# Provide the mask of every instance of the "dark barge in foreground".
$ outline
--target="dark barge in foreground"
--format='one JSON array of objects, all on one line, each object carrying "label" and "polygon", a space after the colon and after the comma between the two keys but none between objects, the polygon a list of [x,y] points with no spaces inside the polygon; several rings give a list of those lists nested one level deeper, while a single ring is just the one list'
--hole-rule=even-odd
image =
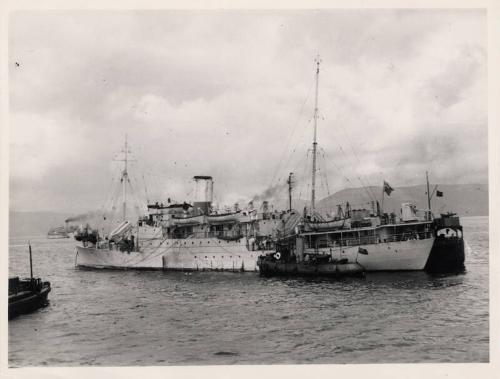
[{"label": "dark barge in foreground", "polygon": [[30,278],[22,279],[18,277],[9,277],[8,308],[8,318],[9,320],[23,314],[32,312],[44,306],[48,305],[48,295],[51,290],[50,282],[41,280],[40,278],[33,278],[32,255],[31,246],[29,243],[30,271]]},{"label": "dark barge in foreground", "polygon": [[9,280],[9,295],[8,316],[9,320],[19,315],[32,312],[48,304],[47,296],[51,290],[50,282],[44,282],[39,278],[33,278],[21,279],[18,277],[11,277]]}]

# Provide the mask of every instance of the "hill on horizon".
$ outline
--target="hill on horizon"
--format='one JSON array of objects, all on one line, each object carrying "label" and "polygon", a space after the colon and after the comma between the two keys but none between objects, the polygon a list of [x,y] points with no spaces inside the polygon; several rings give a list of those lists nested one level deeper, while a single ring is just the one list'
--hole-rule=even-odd
[{"label": "hill on horizon", "polygon": [[[488,185],[483,184],[444,185],[438,184],[438,190],[443,193],[443,197],[437,197],[434,195],[431,201],[431,207],[432,211],[436,216],[440,213],[452,212],[456,213],[460,216],[487,216],[489,213]],[[317,207],[322,210],[331,212],[335,210],[338,204],[344,204],[348,201],[353,209],[357,209],[362,208],[371,209],[371,200],[377,199],[382,206],[382,186],[372,186],[365,188],[351,188],[342,190],[319,201]],[[383,207],[385,212],[394,212],[398,215],[402,202],[411,202],[416,205],[417,209],[428,209],[427,202],[426,185],[415,185],[417,186],[399,187],[394,187],[394,191],[389,196],[385,194]],[[432,192],[434,187],[432,185],[429,190]]]}]

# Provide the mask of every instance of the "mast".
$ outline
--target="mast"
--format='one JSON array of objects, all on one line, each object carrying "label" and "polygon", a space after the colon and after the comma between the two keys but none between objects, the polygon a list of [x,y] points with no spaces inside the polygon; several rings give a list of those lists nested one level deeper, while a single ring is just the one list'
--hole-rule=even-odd
[{"label": "mast", "polygon": [[287,180],[289,195],[289,209],[291,212],[292,208],[292,188],[293,182],[292,178],[293,174],[292,171],[289,175],[288,182]]},{"label": "mast", "polygon": [[125,137],[125,141],[124,150],[122,151],[124,154],[124,159],[122,160],[124,163],[124,168],[122,172],[121,180],[122,186],[122,192],[123,206],[122,213],[123,221],[127,220],[126,219],[126,209],[127,191],[126,186],[127,188],[127,182],[129,181],[128,174],[128,154],[129,152],[128,147],[127,134]]},{"label": "mast", "polygon": [[428,172],[426,170],[426,175],[427,193],[428,206],[429,214],[428,216],[430,221],[431,217],[431,196],[429,186]]},{"label": "mast", "polygon": [[28,242],[29,246],[29,254],[30,270],[30,277],[32,281],[33,279],[33,274],[32,257],[32,251],[30,242]]},{"label": "mast", "polygon": [[125,153],[124,162],[124,169],[122,175],[122,182],[123,202],[123,221],[125,221],[126,217],[126,194],[127,196],[126,189],[126,183],[128,179],[128,171],[127,173],[128,165],[128,161],[127,163],[128,157],[128,150],[127,137],[126,135],[125,142],[125,146],[124,155]]},{"label": "mast", "polygon": [[311,216],[314,217],[315,211],[315,192],[316,170],[316,166],[317,144],[317,131],[318,109],[318,91],[319,73],[320,59],[319,55],[315,58],[316,66],[316,76],[315,97],[314,120],[314,128],[313,147],[312,151],[313,151],[312,173],[311,194]]}]

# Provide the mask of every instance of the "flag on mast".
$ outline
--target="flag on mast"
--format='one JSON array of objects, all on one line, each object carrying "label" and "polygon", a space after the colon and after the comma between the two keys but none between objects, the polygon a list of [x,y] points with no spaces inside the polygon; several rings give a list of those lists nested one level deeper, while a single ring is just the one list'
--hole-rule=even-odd
[{"label": "flag on mast", "polygon": [[438,190],[436,192],[436,197],[443,197],[443,192]]},{"label": "flag on mast", "polygon": [[385,193],[389,196],[390,196],[391,192],[395,191],[394,190],[385,180],[384,182],[383,189]]}]

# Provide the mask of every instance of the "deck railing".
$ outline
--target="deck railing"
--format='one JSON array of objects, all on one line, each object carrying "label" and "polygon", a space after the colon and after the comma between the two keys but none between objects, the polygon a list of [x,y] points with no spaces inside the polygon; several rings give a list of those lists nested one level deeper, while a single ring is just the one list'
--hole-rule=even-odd
[{"label": "deck railing", "polygon": [[[344,246],[354,246],[371,244],[395,242],[414,240],[428,239],[432,237],[432,232],[428,231],[426,232],[417,232],[397,234],[391,235],[383,238],[379,236],[363,236],[351,238],[345,238],[333,240],[318,239],[310,241],[310,246],[316,248],[324,248]],[[307,243],[309,244],[309,240],[306,238]]]},{"label": "deck railing", "polygon": [[177,239],[189,239],[212,238],[218,238],[222,239],[231,240],[240,239],[244,237],[244,235],[237,231],[204,231],[202,232],[170,233],[168,238]]}]

